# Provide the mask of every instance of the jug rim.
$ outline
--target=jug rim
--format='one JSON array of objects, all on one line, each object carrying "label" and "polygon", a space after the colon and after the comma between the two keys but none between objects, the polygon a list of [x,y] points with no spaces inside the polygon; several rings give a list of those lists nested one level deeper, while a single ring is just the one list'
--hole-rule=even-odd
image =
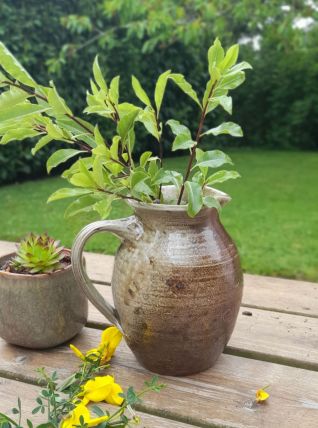
[{"label": "jug rim", "polygon": [[[127,203],[134,208],[140,208],[152,210],[163,211],[173,211],[186,212],[188,204],[186,201],[186,190],[184,193],[185,197],[182,198],[182,203],[179,205],[175,204],[161,203],[152,203],[140,202],[133,199],[127,199]],[[212,196],[217,199],[221,206],[223,206],[230,202],[232,198],[224,192],[206,185],[204,189],[204,196]],[[176,186],[172,185],[162,186],[162,193],[165,200],[176,200],[178,192]]]}]

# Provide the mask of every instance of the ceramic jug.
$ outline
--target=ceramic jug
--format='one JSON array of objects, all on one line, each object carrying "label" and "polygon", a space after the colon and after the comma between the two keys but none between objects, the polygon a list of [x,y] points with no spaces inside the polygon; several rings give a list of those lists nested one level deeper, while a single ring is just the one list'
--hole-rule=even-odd
[{"label": "ceramic jug", "polygon": [[[233,331],[242,298],[243,278],[236,246],[220,222],[218,211],[214,208],[204,208],[192,219],[187,214],[185,205],[151,204],[141,203],[132,200],[128,203],[134,208],[134,215],[125,219],[99,221],[89,224],[76,237],[72,251],[72,264],[75,278],[87,296],[112,324],[116,325],[124,334],[125,340],[141,365],[153,372],[168,375],[187,375],[205,370],[212,366],[224,349]],[[109,231],[121,238],[122,242],[115,259],[112,281],[112,290],[115,308],[111,306],[96,289],[87,276],[82,260],[84,246],[89,237],[99,231]],[[221,205],[225,205],[230,199],[229,195],[208,187],[205,192],[218,199]],[[162,190],[165,200],[172,200],[177,190],[172,186],[165,186]]]}]

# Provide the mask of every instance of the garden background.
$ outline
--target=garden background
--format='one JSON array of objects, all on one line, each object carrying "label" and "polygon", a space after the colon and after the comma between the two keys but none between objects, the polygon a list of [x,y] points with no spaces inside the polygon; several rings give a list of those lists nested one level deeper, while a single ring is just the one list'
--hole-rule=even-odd
[{"label": "garden background", "polygon": [[[213,148],[220,146],[231,155],[242,179],[219,186],[233,197],[233,202],[222,211],[222,221],[239,246],[244,269],[248,272],[318,281],[318,25],[318,5],[316,1],[244,0],[203,1],[199,0],[66,0],[45,1],[2,0],[0,7],[0,38],[39,82],[45,84],[52,79],[76,114],[82,114],[94,57],[98,53],[101,66],[107,77],[121,74],[121,93],[127,99],[135,100],[130,83],[131,74],[136,75],[147,90],[152,91],[157,76],[167,68],[184,74],[196,89],[200,89],[207,74],[205,54],[214,37],[219,36],[224,46],[239,42],[241,46],[241,57],[253,64],[253,70],[247,73],[247,80],[234,94],[233,120],[241,125],[244,131],[244,138],[232,140],[215,137]],[[46,205],[47,197],[62,184],[60,177],[46,178],[45,164],[50,148],[33,157],[30,152],[31,142],[0,145],[0,212],[1,218],[0,239],[17,240],[29,231],[40,232],[46,231],[70,247],[75,235],[84,224],[95,219],[92,215],[69,220],[62,218],[66,203],[62,201]],[[193,129],[197,127],[198,113],[182,94],[171,85],[164,100],[164,121],[174,116]],[[114,254],[119,241],[109,234],[92,239],[87,249]],[[124,203],[118,203],[112,217],[127,215],[130,211]],[[139,147],[155,150],[155,143],[148,137],[137,142]],[[173,157],[168,161],[182,172],[185,159]],[[171,142],[167,135],[164,142],[166,155],[170,155]],[[211,115],[210,122],[220,123],[222,113]]]}]

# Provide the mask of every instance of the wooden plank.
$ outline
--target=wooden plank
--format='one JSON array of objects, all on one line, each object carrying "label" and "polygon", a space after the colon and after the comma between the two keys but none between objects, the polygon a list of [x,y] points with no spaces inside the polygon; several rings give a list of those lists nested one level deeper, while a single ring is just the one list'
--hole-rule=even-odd
[{"label": "wooden plank", "polygon": [[[303,315],[310,317],[318,317],[318,283],[278,278],[247,274],[244,274],[244,283],[243,306],[253,307],[260,309]],[[114,257],[100,254],[90,253],[85,253],[87,264],[88,273],[90,277],[94,282],[110,285],[113,267]],[[0,241],[0,256],[16,250],[15,243],[4,241]]]},{"label": "wooden plank", "polygon": [[[241,308],[239,314],[236,326],[226,351],[236,355],[240,355],[260,359],[266,361],[272,361],[302,368],[308,368],[314,370],[318,370],[318,339],[317,335],[318,327],[318,319],[314,318],[256,309]],[[104,316],[90,303],[89,310],[89,325],[93,327],[104,328],[108,323]],[[101,285],[96,285],[98,289],[109,302],[113,303],[111,287],[105,287]],[[253,315],[248,316],[246,312]]]},{"label": "wooden plank", "polygon": [[[158,394],[153,393],[145,396],[142,410],[183,422],[203,427],[211,427],[216,426],[244,428],[258,427],[294,427],[311,428],[316,425],[318,414],[318,373],[286,366],[223,354],[213,368],[200,374],[181,378],[160,377],[167,384],[166,388]],[[77,360],[66,345],[51,351],[32,351],[8,345],[1,341],[0,346],[0,371],[9,377],[36,379],[36,367],[44,367],[50,372],[57,370],[61,378],[71,374],[77,364]],[[152,375],[139,365],[125,344],[121,344],[113,361],[109,373],[113,374],[118,382],[126,389],[130,384],[140,391],[143,383]],[[73,340],[74,344],[84,351],[98,344],[100,334],[98,330],[85,328],[83,333]],[[256,389],[269,384],[271,397],[266,405],[253,405]]]},{"label": "wooden plank", "polygon": [[[25,425],[26,419],[30,419],[34,423],[40,424],[46,421],[42,414],[31,415],[33,408],[37,406],[35,401],[40,391],[40,387],[33,385],[2,378],[0,378],[0,411],[10,417],[12,416],[11,409],[16,406],[18,397],[20,397],[22,405],[22,413],[23,417],[22,421]],[[182,423],[141,412],[136,412],[141,418],[141,423],[140,428],[195,428],[195,426]],[[100,404],[100,408],[107,408],[107,405]],[[16,420],[16,419],[13,415],[13,419]]]},{"label": "wooden plank", "polygon": [[256,275],[244,274],[245,287],[243,297],[243,305],[257,308],[309,316],[318,317],[318,284],[310,282],[270,277]]}]

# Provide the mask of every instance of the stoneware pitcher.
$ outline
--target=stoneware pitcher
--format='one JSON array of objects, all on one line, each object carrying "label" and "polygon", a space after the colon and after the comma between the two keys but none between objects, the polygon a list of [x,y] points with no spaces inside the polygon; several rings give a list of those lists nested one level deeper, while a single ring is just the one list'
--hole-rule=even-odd
[{"label": "stoneware pitcher", "polygon": [[[190,218],[186,211],[186,205],[148,204],[132,201],[128,202],[134,209],[134,216],[117,220],[97,221],[85,227],[76,237],[72,251],[72,264],[76,280],[91,301],[104,315],[108,320],[123,331],[126,341],[140,363],[149,370],[160,374],[173,375],[186,375],[202,371],[212,366],[222,352],[230,337],[236,321],[241,301],[243,285],[242,274],[238,253],[234,243],[220,222],[218,212],[215,208],[203,208],[196,217]],[[96,289],[87,276],[82,260],[83,247],[90,236],[101,231],[109,231],[120,237],[122,242],[115,259],[112,281],[112,289],[115,308],[110,305]],[[208,187],[206,193],[215,196],[223,206],[231,199],[227,194]],[[164,200],[172,200],[177,190],[172,186],[166,186],[162,188]]]}]

